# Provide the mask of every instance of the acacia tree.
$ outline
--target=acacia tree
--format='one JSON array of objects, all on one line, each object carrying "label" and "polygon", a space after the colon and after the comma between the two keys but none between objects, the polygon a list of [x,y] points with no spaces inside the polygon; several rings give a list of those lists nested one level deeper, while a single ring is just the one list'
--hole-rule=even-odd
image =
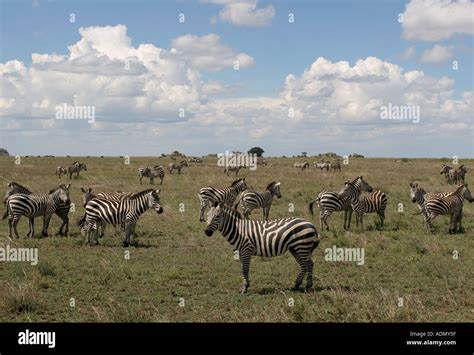
[{"label": "acacia tree", "polygon": [[248,154],[255,154],[258,156],[256,157],[261,157],[263,155],[264,151],[261,147],[254,147],[250,149],[249,148]]}]

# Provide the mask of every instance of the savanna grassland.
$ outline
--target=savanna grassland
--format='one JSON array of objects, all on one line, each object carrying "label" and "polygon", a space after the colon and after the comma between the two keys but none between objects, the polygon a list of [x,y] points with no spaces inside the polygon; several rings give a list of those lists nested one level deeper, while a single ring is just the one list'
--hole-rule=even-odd
[{"label": "savanna grassland", "polygon": [[[119,157],[22,158],[20,165],[14,165],[14,157],[1,157],[0,176],[7,181],[15,181],[26,186],[36,193],[46,193],[60,183],[54,173],[57,165],[69,165],[74,159],[87,164],[88,170],[72,181],[71,199],[76,205],[76,212],[72,212],[69,237],[54,236],[60,225],[57,215],[52,218],[49,237],[40,238],[42,222],[37,218],[35,238],[26,238],[27,220],[23,217],[19,224],[20,240],[9,240],[7,220],[1,221],[0,244],[21,247],[38,248],[39,262],[36,266],[23,262],[0,262],[0,321],[95,322],[211,322],[283,322],[337,322],[474,321],[474,204],[464,203],[463,233],[452,235],[447,234],[449,218],[443,215],[435,220],[436,231],[433,235],[426,231],[416,206],[409,199],[409,182],[417,180],[427,191],[452,191],[439,172],[441,164],[451,162],[440,159],[414,159],[398,162],[393,159],[353,159],[341,172],[304,171],[292,169],[293,163],[303,159],[269,158],[271,166],[242,170],[239,175],[245,177],[250,188],[262,191],[272,180],[281,181],[282,198],[274,201],[270,214],[271,218],[293,215],[311,219],[307,205],[322,190],[339,190],[345,180],[361,175],[375,188],[383,190],[389,199],[384,229],[375,226],[376,215],[365,215],[365,231],[355,227],[355,217],[350,231],[342,230],[342,213],[333,214],[330,220],[334,230],[321,232],[316,212],[313,221],[324,238],[313,254],[315,290],[307,293],[290,291],[299,269],[290,253],[274,258],[253,257],[250,272],[251,285],[248,294],[240,295],[241,277],[240,263],[219,232],[209,239],[203,232],[205,225],[198,218],[199,204],[196,192],[205,185],[226,186],[232,182],[216,164],[216,158],[207,157],[202,165],[191,165],[180,175],[166,175],[162,186],[155,182],[162,190],[161,199],[165,212],[159,216],[152,210],[142,216],[137,226],[138,237],[129,248],[122,248],[122,236],[109,225],[100,246],[85,246],[76,221],[83,213],[80,187],[90,187],[95,191],[138,191],[149,187],[148,178],[138,183],[137,168],[143,165],[167,164],[170,160],[163,158],[132,158],[129,166]],[[365,247],[365,265],[359,266],[353,262],[330,262],[324,260],[324,249],[333,247]],[[462,160],[468,167],[467,182],[472,181],[473,160]],[[404,213],[397,212],[398,203],[403,203]],[[261,211],[255,211],[251,218],[261,218]],[[288,212],[290,202],[294,204],[295,212]],[[179,211],[180,203],[184,203],[184,212]],[[131,254],[129,259],[124,258],[126,250]],[[72,297],[76,307],[69,307]],[[460,255],[453,259],[454,250]]]}]

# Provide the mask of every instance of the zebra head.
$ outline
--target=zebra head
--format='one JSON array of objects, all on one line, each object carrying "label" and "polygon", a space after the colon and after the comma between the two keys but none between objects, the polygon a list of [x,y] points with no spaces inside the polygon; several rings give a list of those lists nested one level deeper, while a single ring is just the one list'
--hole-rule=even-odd
[{"label": "zebra head", "polygon": [[353,182],[352,180],[352,185],[357,189],[360,191],[371,192],[373,191],[373,188],[364,180],[362,176],[357,177]]},{"label": "zebra head", "polygon": [[465,199],[471,203],[474,202],[474,198],[473,198],[471,193],[469,189],[467,184],[463,184],[465,185],[461,185],[461,189],[460,190],[461,194],[464,198]]},{"label": "zebra head", "polygon": [[451,168],[445,164],[443,164],[440,171],[440,174],[447,174]]},{"label": "zebra head", "polygon": [[62,184],[56,189],[52,190],[48,193],[52,196],[54,200],[59,202],[60,204],[69,205],[71,202],[69,196],[69,189],[71,185],[72,184],[64,185],[66,184]]},{"label": "zebra head", "polygon": [[79,164],[79,169],[82,170],[87,171],[87,165],[85,164]]},{"label": "zebra head", "polygon": [[413,182],[415,183],[410,183],[410,193],[411,201],[414,203],[418,202],[419,203],[423,201],[425,193],[426,193],[424,189],[417,184],[419,183]]},{"label": "zebra head", "polygon": [[267,186],[266,190],[270,191],[270,193],[271,193],[278,198],[281,198],[280,186],[280,182],[272,182]]},{"label": "zebra head", "polygon": [[205,230],[204,229],[205,234],[209,237],[211,237],[216,230],[220,228],[221,221],[223,218],[222,213],[223,215],[222,205],[215,203],[208,213],[207,222],[207,226]]},{"label": "zebra head", "polygon": [[148,195],[148,199],[149,207],[154,209],[158,214],[161,214],[163,211],[163,209],[160,203],[160,199],[159,195],[161,191],[159,188],[158,190],[154,190],[149,193]]},{"label": "zebra head", "polygon": [[83,193],[82,197],[83,201],[83,207],[85,207],[88,202],[92,199],[96,197],[97,196],[93,193],[91,188],[86,189],[82,188],[81,189],[82,193]]}]

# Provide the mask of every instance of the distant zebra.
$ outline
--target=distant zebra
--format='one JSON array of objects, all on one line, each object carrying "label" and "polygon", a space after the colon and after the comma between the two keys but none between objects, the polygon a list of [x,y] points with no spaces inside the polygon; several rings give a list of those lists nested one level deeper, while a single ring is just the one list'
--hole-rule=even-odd
[{"label": "distant zebra", "polygon": [[225,204],[229,207],[232,207],[235,200],[239,193],[246,190],[247,186],[244,178],[233,181],[230,187],[221,188],[217,188],[209,186],[201,188],[198,195],[200,202],[200,221],[204,221],[204,214],[207,207],[212,207],[216,203],[221,203]]},{"label": "distant zebra", "polygon": [[[452,193],[451,192],[443,193],[431,193],[427,194],[425,190],[415,182],[412,182],[409,184],[410,188],[410,197],[412,202],[417,204],[421,214],[422,214],[423,218],[426,223],[427,227],[429,227],[428,222],[428,214],[426,209],[426,205],[425,203],[427,198],[434,197],[445,197]],[[459,218],[461,219],[462,215],[462,210]]]},{"label": "distant zebra", "polygon": [[300,266],[293,290],[298,290],[306,274],[306,290],[311,289],[313,284],[313,263],[311,255],[320,242],[320,238],[313,224],[301,218],[288,218],[269,221],[243,220],[239,212],[228,208],[224,205],[218,205],[209,211],[205,234],[210,237],[218,229],[231,245],[234,251],[238,251],[242,267],[243,279],[244,277],[241,293],[246,293],[250,285],[249,276],[249,271],[251,256],[271,257],[280,255],[289,250]]},{"label": "distant zebra", "polygon": [[17,225],[22,215],[26,216],[29,220],[29,231],[27,236],[32,237],[34,236],[34,218],[40,216],[44,216],[42,235],[44,236],[48,236],[48,229],[50,220],[53,214],[59,209],[61,205],[70,205],[69,192],[70,185],[61,184],[57,189],[51,190],[50,195],[38,195],[16,194],[11,195],[7,200],[7,206],[9,221],[9,236],[12,237],[12,229],[14,234],[14,237],[19,238],[17,230]]},{"label": "distant zebra", "polygon": [[177,170],[179,175],[180,173],[181,175],[181,171],[183,167],[188,167],[188,164],[186,160],[182,160],[179,164],[177,164],[173,162],[168,164],[168,170],[171,176],[173,174],[173,170]]},{"label": "distant zebra", "polygon": [[308,167],[309,169],[310,164],[306,161],[305,161],[301,163],[295,163],[293,167],[296,168],[303,170],[307,169]]},{"label": "distant zebra", "polygon": [[[69,221],[69,217],[68,215],[71,207],[71,203],[67,204],[63,204],[59,205],[55,213],[62,221],[62,223],[58,232],[57,235],[64,236],[68,236]],[[23,186],[15,182],[11,182],[7,185],[8,189],[6,192],[4,201],[5,205],[9,196],[19,193],[20,194],[31,195],[33,194],[30,190]],[[8,215],[8,210],[7,208],[2,218],[5,219]],[[49,193],[53,193],[56,189],[52,189]]]},{"label": "distant zebra", "polygon": [[339,161],[334,162],[330,163],[330,169],[334,171],[342,171],[341,164]]},{"label": "distant zebra", "polygon": [[148,177],[150,181],[150,184],[154,184],[154,180],[156,177],[160,178],[160,185],[161,183],[162,185],[165,174],[163,167],[160,165],[156,165],[158,166],[150,167],[148,166],[144,167],[140,167],[138,170],[139,176],[139,180],[140,184],[142,184],[142,180],[144,177]]},{"label": "distant zebra", "polygon": [[236,177],[241,169],[246,169],[246,167],[244,166],[239,166],[235,167],[231,166],[226,166],[224,170],[224,173],[226,173],[228,177],[229,176],[229,172],[235,172],[235,175]]},{"label": "distant zebra", "polygon": [[[323,223],[326,227],[326,230],[329,230],[328,219],[333,212],[337,212],[344,211],[344,222],[343,229],[350,229],[351,218],[353,210],[352,209],[350,196],[348,195],[341,196],[338,192],[330,191],[323,191],[318,194],[316,199],[309,204],[309,211],[313,217],[313,207],[314,203],[317,203],[320,210],[320,228],[323,229]],[[352,184],[361,191],[372,191],[372,187],[365,181],[361,175],[352,181]]]},{"label": "distant zebra", "polygon": [[314,162],[314,167],[317,169],[329,171],[331,164],[328,162]]},{"label": "distant zebra", "polygon": [[65,167],[61,165],[56,168],[55,176],[56,175],[59,177],[57,178],[61,178],[62,175],[67,175],[68,173],[68,168]]},{"label": "distant zebra", "polygon": [[467,184],[463,184],[454,191],[444,196],[431,195],[426,197],[425,202],[426,210],[428,218],[427,222],[431,231],[433,231],[433,220],[439,215],[451,215],[451,220],[449,229],[449,233],[456,233],[460,228],[462,217],[462,211],[464,199],[468,200],[469,202],[473,202],[474,200],[469,189]]},{"label": "distant zebra", "polygon": [[466,167],[462,164],[459,168],[455,169],[450,169],[448,173],[449,178],[449,182],[452,184],[464,184],[464,178],[467,171]]},{"label": "distant zebra", "polygon": [[189,161],[187,162],[192,163],[202,163],[203,161],[203,159],[202,158],[194,157],[193,157],[187,160]]},{"label": "distant zebra", "polygon": [[268,221],[269,213],[274,196],[281,198],[280,186],[280,182],[271,182],[267,187],[265,192],[261,193],[253,191],[244,191],[241,195],[234,208],[237,209],[240,202],[244,218],[248,220],[252,210],[258,208],[263,208],[263,221]]},{"label": "distant zebra", "polygon": [[76,178],[80,177],[79,176],[80,171],[83,171],[81,170],[87,171],[87,167],[86,164],[83,164],[78,162],[74,162],[71,166],[67,168],[67,174],[68,174],[70,179],[72,179],[72,174],[75,173],[76,173]]},{"label": "distant zebra", "polygon": [[125,230],[123,244],[126,248],[130,243],[130,236],[133,232],[133,228],[141,215],[151,207],[160,215],[163,211],[159,196],[160,190],[149,189],[133,194],[131,197],[122,199],[118,201],[114,201],[98,198],[91,199],[86,205],[86,210],[85,219],[82,228],[82,232],[86,234],[86,243],[90,244],[92,235],[93,244],[98,244],[98,226],[104,222],[111,224],[125,224]]},{"label": "distant zebra", "polygon": [[449,166],[445,164],[443,164],[440,171],[440,174],[444,174],[446,179],[446,181],[449,185],[450,181],[449,176],[449,171],[453,169]]},{"label": "distant zebra", "polygon": [[380,218],[381,227],[383,227],[385,216],[385,210],[388,202],[386,194],[379,190],[371,191],[367,194],[361,194],[361,191],[352,182],[348,181],[340,192],[341,197],[350,199],[352,208],[356,215],[357,226],[359,226],[359,221],[363,229],[363,213],[377,213]]}]

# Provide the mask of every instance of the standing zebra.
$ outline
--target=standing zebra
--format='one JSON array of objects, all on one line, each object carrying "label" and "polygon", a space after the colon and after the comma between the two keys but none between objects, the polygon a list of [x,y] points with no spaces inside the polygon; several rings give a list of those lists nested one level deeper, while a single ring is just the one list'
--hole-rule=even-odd
[{"label": "standing zebra", "polygon": [[181,171],[183,167],[187,167],[188,165],[187,161],[186,160],[182,160],[179,164],[177,164],[173,162],[168,164],[168,170],[171,176],[173,174],[173,170],[177,170],[179,175],[180,173],[181,175]]},{"label": "standing zebra", "polygon": [[450,181],[449,176],[449,171],[453,169],[449,166],[445,164],[443,164],[440,171],[440,174],[444,174],[446,179],[446,181],[449,185]]},{"label": "standing zebra", "polygon": [[53,215],[61,205],[70,205],[69,192],[70,185],[65,185],[61,184],[58,189],[53,190],[49,195],[37,195],[15,194],[11,195],[7,200],[7,205],[9,220],[9,236],[12,237],[12,229],[16,238],[20,238],[17,231],[17,225],[22,215],[26,216],[29,220],[29,231],[27,236],[33,237],[34,233],[34,218],[40,216],[44,216],[42,235],[44,236],[48,236],[48,229],[50,220]]},{"label": "standing zebra", "polygon": [[462,218],[462,211],[464,199],[468,200],[469,202],[473,202],[474,200],[469,189],[467,184],[463,184],[456,189],[455,191],[443,196],[437,195],[432,195],[425,197],[426,212],[428,217],[427,222],[431,231],[433,232],[433,220],[439,215],[450,215],[451,217],[449,231],[450,234],[455,233],[459,230]]},{"label": "standing zebra", "polygon": [[243,214],[245,219],[249,219],[249,217],[252,211],[257,208],[263,208],[263,221],[268,221],[269,213],[274,196],[281,198],[280,186],[280,182],[271,182],[267,187],[265,192],[261,193],[253,191],[245,191],[241,194],[240,198],[235,205],[236,210],[240,202]]},{"label": "standing zebra", "polygon": [[246,167],[244,166],[235,166],[237,167],[230,166],[226,166],[224,170],[224,173],[226,173],[228,177],[229,176],[229,172],[235,172],[235,175],[236,177],[241,169],[246,169]]},{"label": "standing zebra", "polygon": [[[62,224],[57,234],[61,236],[68,236],[69,220],[69,216],[68,216],[71,205],[70,201],[68,204],[60,204],[54,213],[62,220]],[[11,182],[7,185],[9,189],[6,191],[4,203],[6,204],[8,197],[14,194],[20,194],[31,195],[33,194],[30,190],[23,186],[15,182]],[[8,209],[6,209],[2,219],[5,219],[8,215]],[[56,189],[49,191],[50,194],[54,192]],[[65,229],[63,232],[63,227]]]},{"label": "standing zebra", "polygon": [[210,186],[201,188],[198,195],[200,202],[200,221],[205,221],[204,216],[205,211],[207,207],[212,207],[216,203],[221,203],[225,204],[231,208],[235,200],[239,193],[246,190],[247,186],[244,178],[233,181],[230,187],[220,188],[215,188]]},{"label": "standing zebra", "polygon": [[150,180],[150,184],[154,184],[154,179],[157,177],[161,178],[160,179],[160,186],[163,182],[163,181],[165,174],[163,167],[159,165],[152,167],[152,168],[148,166],[144,167],[140,167],[138,170],[139,176],[139,181],[141,185],[143,177],[148,177]]},{"label": "standing zebra", "polygon": [[86,243],[90,245],[91,239],[91,234],[94,244],[98,244],[98,226],[104,222],[112,224],[125,224],[125,230],[123,244],[126,248],[130,243],[130,236],[136,223],[141,215],[151,207],[160,215],[163,211],[159,196],[160,190],[149,189],[133,194],[130,198],[125,198],[119,201],[114,201],[98,198],[94,198],[87,203],[84,223],[81,230],[86,234]]},{"label": "standing zebra", "polygon": [[57,167],[56,170],[55,174],[59,177],[57,178],[61,178],[62,175],[67,175],[68,173],[68,168],[65,167],[61,165]]},{"label": "standing zebra", "polygon": [[295,163],[293,167],[299,169],[303,170],[308,169],[310,165],[309,162],[305,161],[301,163]]},{"label": "standing zebra", "polygon": [[466,167],[463,165],[462,164],[459,168],[455,169],[450,169],[448,173],[450,183],[455,184],[464,184],[464,178],[467,171]]},{"label": "standing zebra", "polygon": [[324,162],[314,162],[314,167],[317,169],[329,171],[330,167],[331,167],[331,163],[330,162],[326,162],[322,161]]},{"label": "standing zebra", "polygon": [[330,169],[334,171],[342,171],[341,164],[339,161],[335,161],[335,162],[330,163]]},{"label": "standing zebra", "polygon": [[[309,204],[309,211],[313,217],[313,206],[316,201],[320,210],[320,228],[323,229],[323,223],[326,227],[326,231],[330,229],[327,221],[331,214],[334,212],[344,211],[344,222],[343,229],[349,229],[351,221],[352,211],[351,201],[349,195],[341,196],[338,192],[330,191],[323,191],[318,194],[316,199]],[[372,191],[372,187],[365,181],[361,175],[352,181],[352,184],[361,191]]]},{"label": "standing zebra", "polygon": [[348,181],[340,192],[341,197],[350,199],[352,208],[356,215],[357,226],[359,226],[359,221],[363,229],[363,213],[377,213],[380,218],[381,227],[383,227],[385,216],[385,210],[388,202],[386,194],[379,190],[373,191],[370,188],[368,194],[361,194],[361,190],[355,186],[352,182]]},{"label": "standing zebra", "polygon": [[271,257],[280,255],[289,250],[298,263],[300,268],[293,290],[298,290],[306,274],[306,290],[312,289],[313,280],[313,263],[311,256],[314,249],[318,246],[320,238],[313,224],[301,218],[287,218],[268,221],[244,220],[238,211],[230,209],[223,205],[219,205],[212,208],[209,212],[207,226],[204,233],[209,237],[213,235],[214,231],[219,230],[232,247],[234,251],[238,251],[242,267],[243,279],[244,277],[241,293],[246,293],[250,285],[249,278],[249,271],[251,256],[258,256]]},{"label": "standing zebra", "polygon": [[76,178],[80,177],[79,176],[80,171],[83,171],[81,170],[87,171],[87,167],[86,164],[83,164],[78,162],[74,162],[68,169],[67,167],[67,174],[68,174],[70,179],[72,179],[72,174],[75,173],[76,173]]}]

